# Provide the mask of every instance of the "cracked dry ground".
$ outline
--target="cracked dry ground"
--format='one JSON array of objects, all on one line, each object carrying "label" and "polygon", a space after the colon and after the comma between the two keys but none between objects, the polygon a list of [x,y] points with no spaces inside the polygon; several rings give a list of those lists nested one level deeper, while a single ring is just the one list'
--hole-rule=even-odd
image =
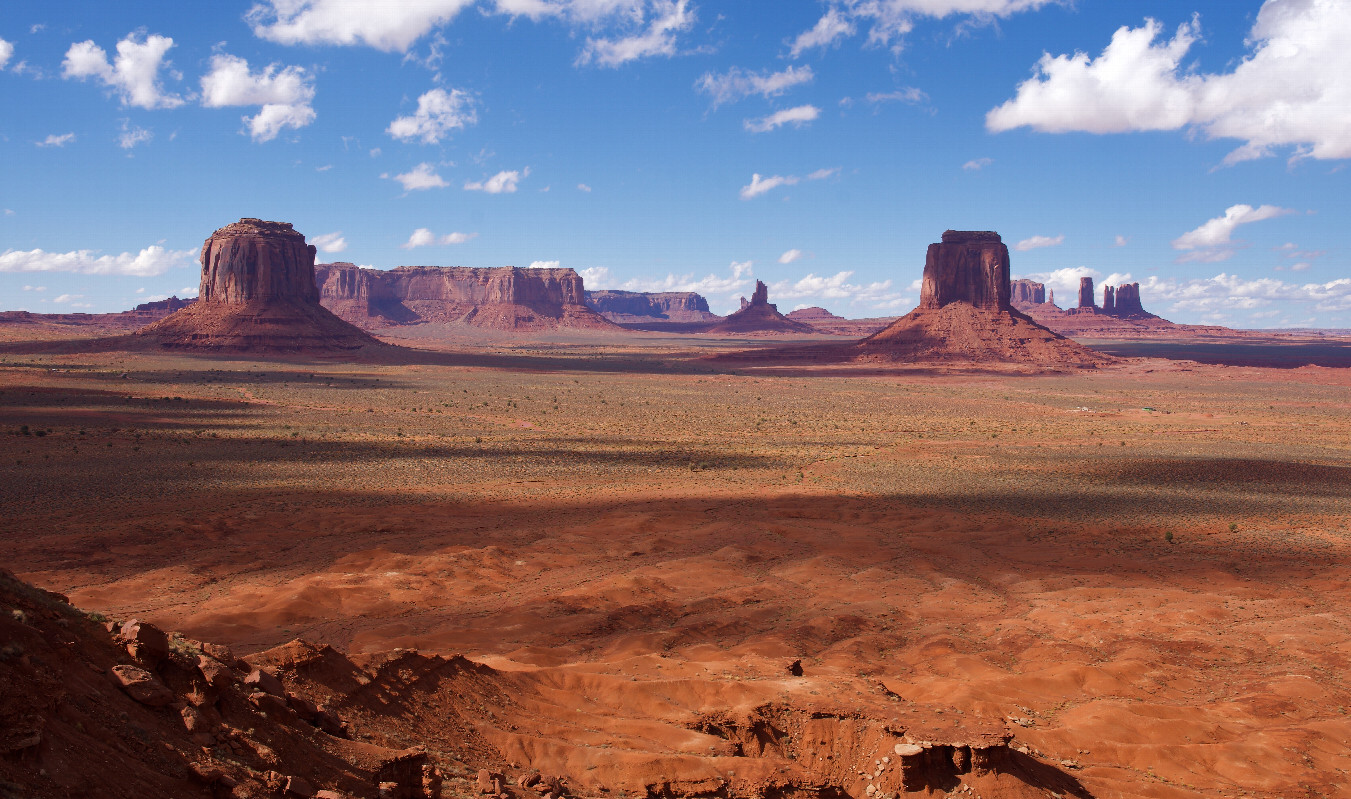
[{"label": "cracked dry ground", "polygon": [[[1095,796],[1322,796],[1351,792],[1351,695],[1347,677],[1351,495],[1351,375],[1333,368],[1252,369],[1140,360],[1097,371],[1047,375],[912,369],[719,369],[696,357],[712,345],[658,342],[505,347],[390,366],[111,354],[6,356],[0,366],[1,566],[115,619],[136,616],[247,655],[302,637],[357,657],[403,649],[465,657],[492,668],[517,701],[460,710],[507,763],[567,774],[581,793],[705,792],[773,770],[749,757],[756,721],[775,714],[804,738],[772,768],[816,769],[859,753],[801,720],[858,714],[940,741],[1007,725],[1020,752],[1068,777],[1074,792]],[[925,788],[974,795],[1051,795],[1054,789],[969,779]],[[437,714],[411,716],[398,744],[438,746]],[[822,786],[860,798],[869,782],[842,765]]]}]

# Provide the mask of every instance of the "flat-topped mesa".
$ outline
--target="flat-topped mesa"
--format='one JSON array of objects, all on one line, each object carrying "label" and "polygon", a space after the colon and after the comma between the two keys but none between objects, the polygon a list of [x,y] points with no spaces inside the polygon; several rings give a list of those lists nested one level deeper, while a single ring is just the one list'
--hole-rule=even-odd
[{"label": "flat-topped mesa", "polygon": [[314,277],[315,246],[306,244],[304,236],[289,223],[266,221],[254,218],[245,218],[217,230],[203,243],[200,260],[203,268],[198,299],[205,303],[240,303],[286,299],[318,302],[318,292]]},{"label": "flat-topped mesa", "polygon": [[962,231],[948,230],[943,233],[941,243],[929,244],[923,275],[919,308],[936,309],[955,302],[965,303],[975,307],[996,310],[1010,308],[1009,254],[998,233],[990,231]]},{"label": "flat-topped mesa", "polygon": [[1027,279],[1020,279],[1011,281],[1010,303],[1016,307],[1022,305],[1037,305],[1044,304],[1047,300],[1046,288],[1044,284]]},{"label": "flat-topped mesa", "polygon": [[325,307],[355,325],[370,328],[419,323],[460,324],[506,330],[547,329],[557,327],[611,327],[610,323],[587,305],[582,278],[571,268],[542,269],[510,267],[481,268],[426,266],[402,266],[392,270],[363,269],[347,262],[316,266],[320,298]]},{"label": "flat-topped mesa", "polygon": [[715,320],[717,316],[711,313],[706,297],[694,292],[658,292],[652,293],[615,290],[589,290],[585,292],[586,303],[603,316],[613,322],[639,320],[679,322],[703,322]]}]

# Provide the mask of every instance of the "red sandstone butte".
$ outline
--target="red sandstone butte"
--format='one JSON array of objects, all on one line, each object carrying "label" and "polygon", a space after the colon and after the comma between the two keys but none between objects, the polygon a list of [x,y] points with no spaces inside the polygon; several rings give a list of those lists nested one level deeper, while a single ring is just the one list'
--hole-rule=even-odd
[{"label": "red sandstone butte", "polygon": [[1012,307],[1008,250],[997,233],[986,231],[948,231],[943,234],[941,242],[928,246],[919,307],[881,331],[853,345],[861,358],[869,360],[995,362],[1028,363],[1051,366],[1090,367],[1111,360],[1043,327]]},{"label": "red sandstone butte", "polygon": [[314,274],[315,249],[291,224],[246,218],[215,231],[204,243],[201,254],[202,271],[198,301],[138,331],[135,335],[165,348],[240,351],[330,352],[385,345],[321,307]]}]

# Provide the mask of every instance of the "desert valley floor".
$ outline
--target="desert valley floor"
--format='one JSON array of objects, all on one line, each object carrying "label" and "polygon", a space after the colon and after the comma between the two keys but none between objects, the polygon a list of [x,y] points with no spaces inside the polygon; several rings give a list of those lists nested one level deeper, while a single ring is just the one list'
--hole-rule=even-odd
[{"label": "desert valley floor", "polygon": [[[248,656],[301,639],[354,655],[459,654],[483,666],[481,694],[411,684],[387,698],[400,726],[359,717],[355,734],[385,746],[424,746],[442,762],[567,774],[578,796],[644,796],[656,784],[734,784],[783,765],[738,755],[714,724],[755,708],[839,717],[862,713],[933,738],[1007,726],[1016,748],[1058,788],[1036,791],[972,779],[933,789],[968,796],[1310,797],[1351,794],[1351,369],[1304,365],[1236,366],[1133,356],[1105,368],[1037,374],[1007,368],[802,366],[709,357],[764,342],[636,335],[611,339],[578,335],[563,340],[458,341],[377,362],[105,352],[1,353],[0,566],[112,619],[140,618]],[[820,769],[834,755],[799,743],[797,766]]]}]

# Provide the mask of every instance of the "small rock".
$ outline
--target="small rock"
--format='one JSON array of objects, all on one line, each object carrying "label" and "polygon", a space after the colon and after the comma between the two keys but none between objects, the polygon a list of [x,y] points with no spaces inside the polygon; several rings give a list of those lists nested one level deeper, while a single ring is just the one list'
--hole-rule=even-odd
[{"label": "small rock", "polygon": [[133,619],[123,624],[119,633],[119,638],[126,646],[129,653],[139,660],[155,665],[169,656],[169,641],[167,635],[157,627],[151,624]]},{"label": "small rock", "polygon": [[179,711],[185,728],[188,732],[193,733],[206,730],[206,721],[202,714],[195,707],[188,705],[184,705]]},{"label": "small rock", "polygon": [[254,669],[244,678],[243,682],[246,687],[255,687],[267,693],[284,699],[286,693],[283,685],[279,679],[273,675],[260,669]]},{"label": "small rock", "polygon": [[293,796],[302,797],[302,799],[312,799],[315,795],[315,791],[309,782],[298,776],[288,776],[285,781],[284,790],[286,794]]},{"label": "small rock", "polygon": [[149,671],[135,666],[119,665],[111,668],[110,673],[114,681],[134,700],[151,707],[160,707],[170,704],[174,699],[172,692]]},{"label": "small rock", "polygon": [[314,799],[348,799],[347,795],[337,791],[327,789],[317,790],[314,796]]},{"label": "small rock", "polygon": [[915,744],[899,743],[894,746],[894,753],[899,756],[904,757],[912,757],[920,754],[925,750],[920,746]]},{"label": "small rock", "polygon": [[223,688],[233,683],[236,678],[232,671],[220,661],[207,655],[197,655],[196,660],[196,665],[208,685],[217,688]]},{"label": "small rock", "polygon": [[248,698],[251,704],[259,710],[267,713],[284,714],[289,708],[286,700],[281,697],[259,691],[250,694]]},{"label": "small rock", "polygon": [[789,675],[797,677],[803,676],[804,673],[801,660],[799,659],[794,661],[787,666],[787,671]]}]

